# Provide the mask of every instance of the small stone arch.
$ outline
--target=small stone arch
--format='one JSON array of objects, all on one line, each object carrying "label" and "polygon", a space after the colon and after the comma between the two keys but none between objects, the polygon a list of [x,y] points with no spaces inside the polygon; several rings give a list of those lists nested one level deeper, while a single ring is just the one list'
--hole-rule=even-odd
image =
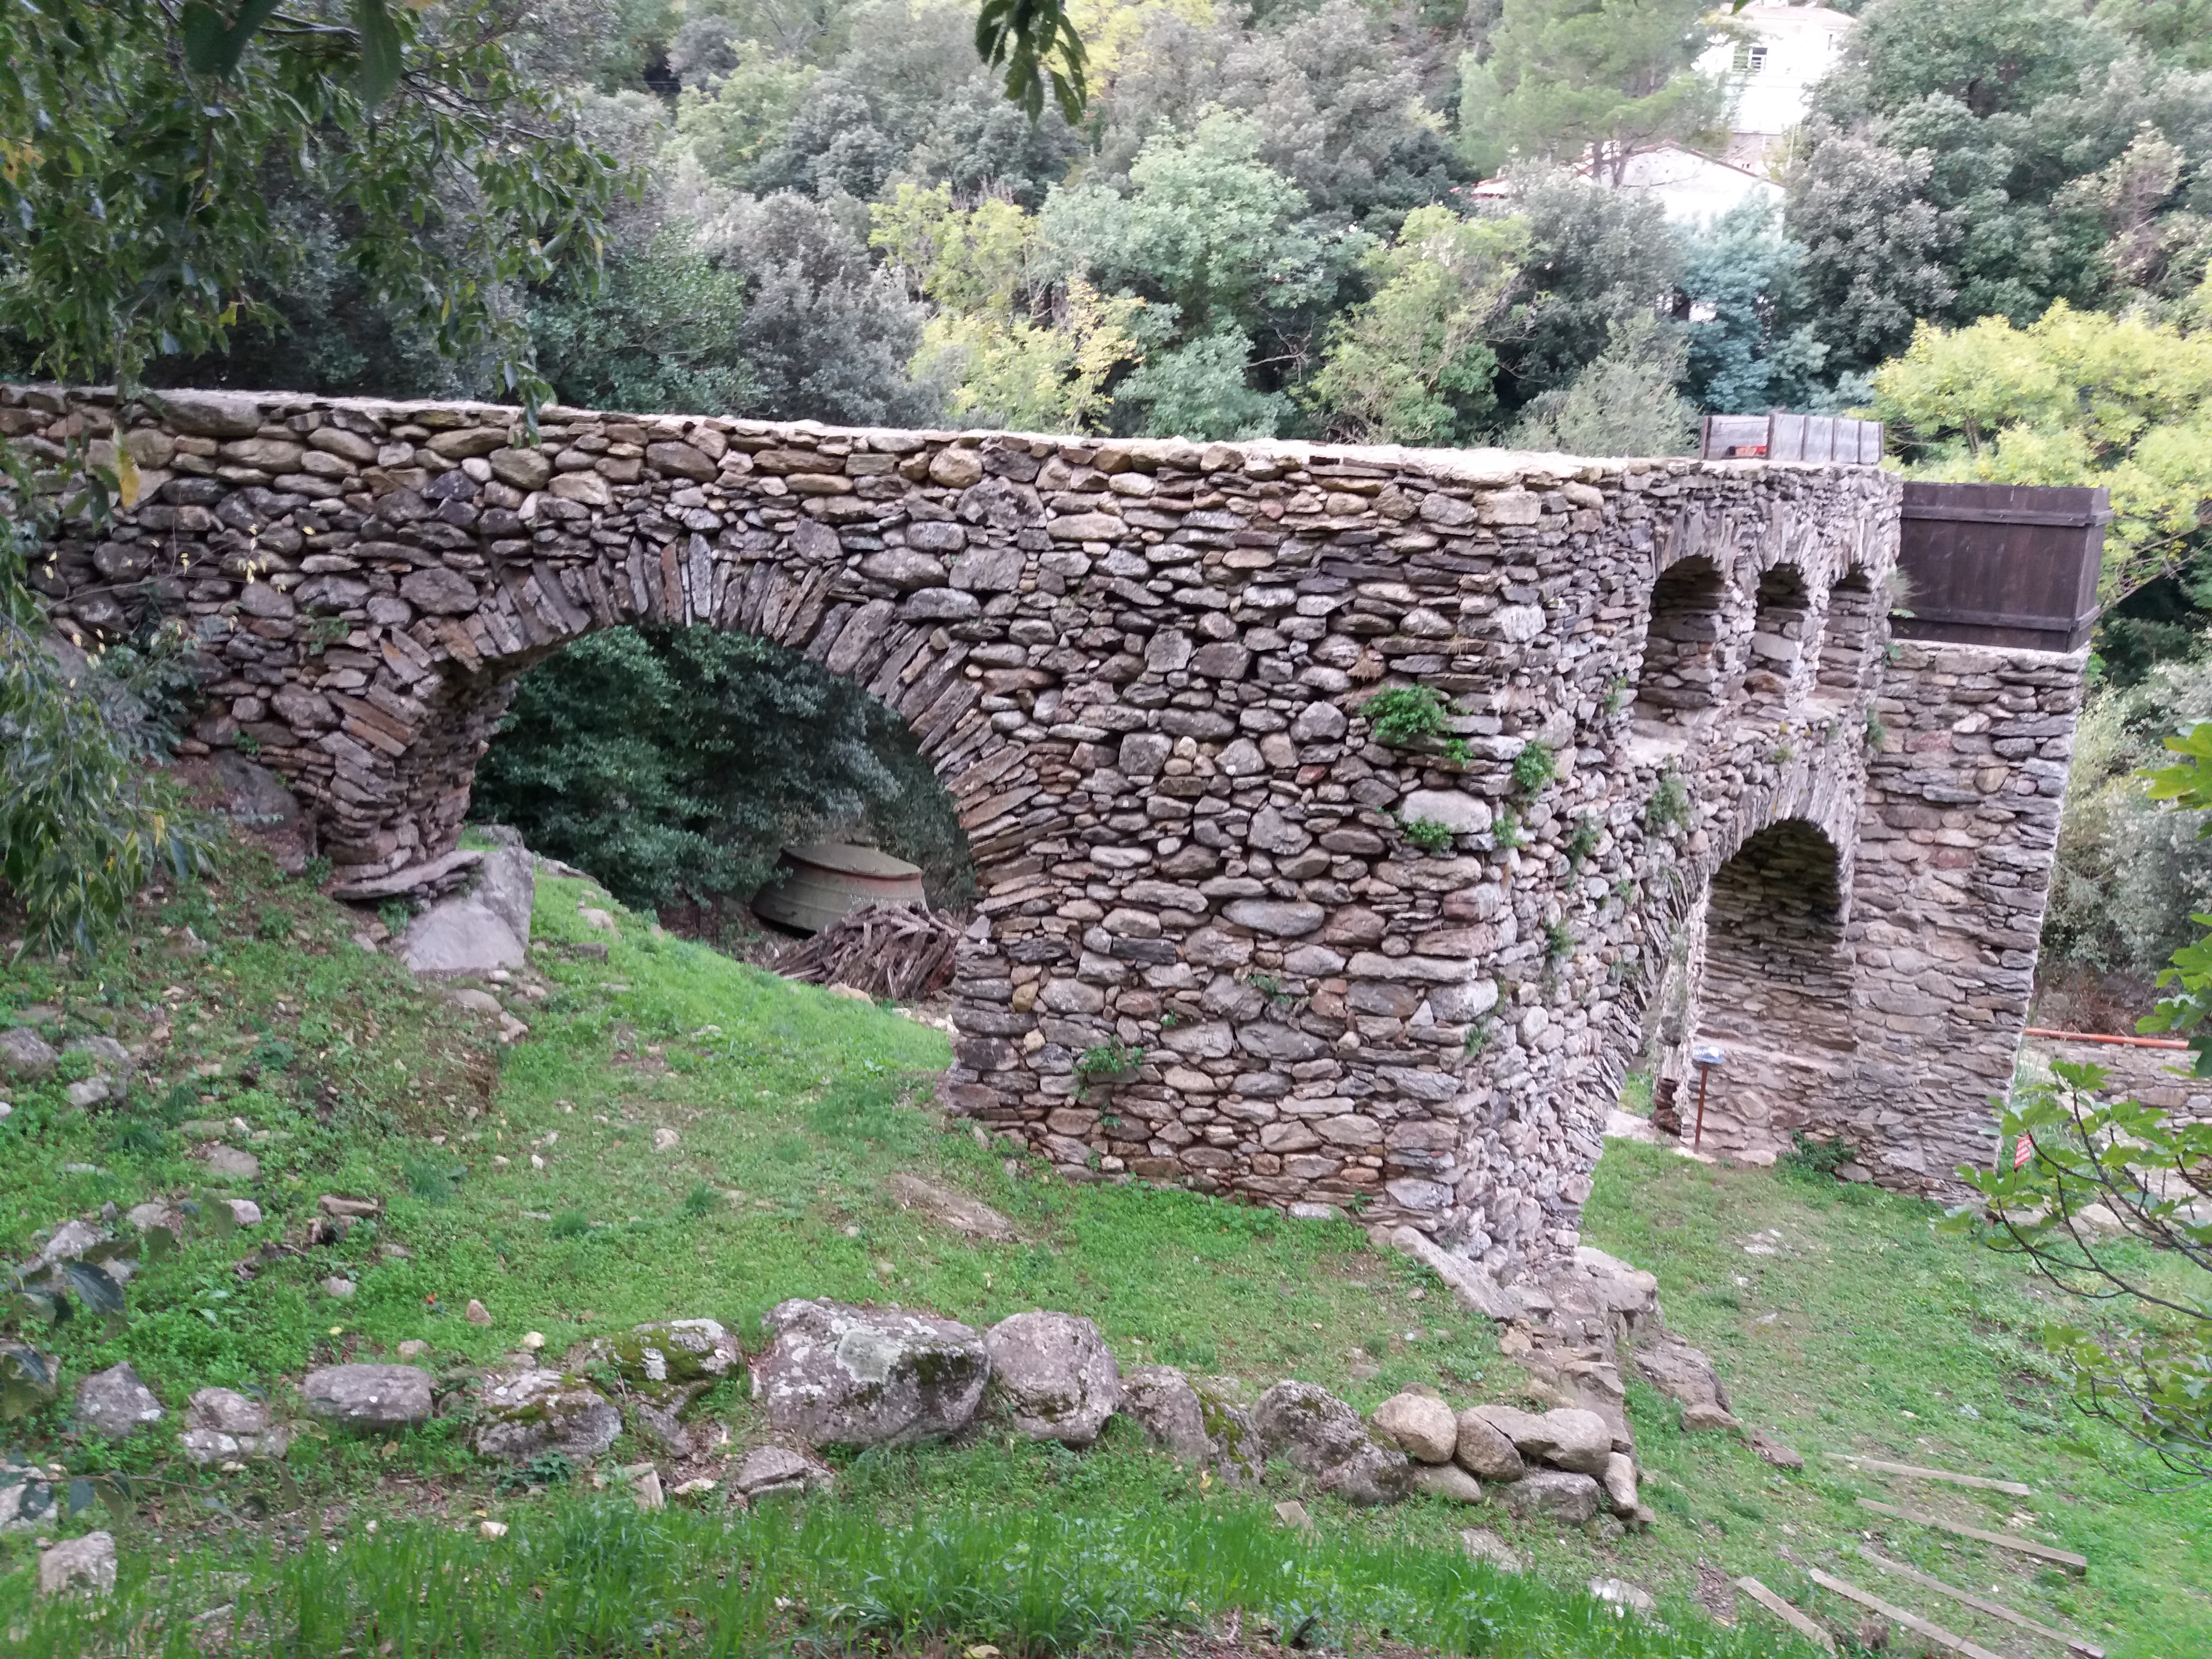
[{"label": "small stone arch", "polygon": [[[1826,828],[1809,817],[1777,818],[1753,833],[1715,870],[1701,901],[1702,921],[1695,958],[1697,1015],[1689,1046],[1717,1046],[1727,1058],[1709,1080],[1703,1139],[1706,1149],[1763,1162],[1790,1147],[1791,1133],[1815,1121],[1850,1079],[1856,1045],[1853,1031],[1854,966],[1848,942],[1850,862]],[[1685,1133],[1692,1133],[1697,1083],[1694,1070],[1685,1069],[1680,1104]]]},{"label": "small stone arch", "polygon": [[1702,719],[1720,705],[1729,678],[1726,610],[1729,588],[1723,567],[1713,558],[1699,553],[1677,560],[1661,573],[1650,592],[1644,649],[1636,684],[1633,718],[1639,727],[1661,732],[1671,726]]},{"label": "small stone arch", "polygon": [[1826,702],[1848,701],[1862,693],[1867,685],[1881,629],[1880,595],[1866,567],[1859,565],[1849,568],[1828,590],[1825,602],[1817,667],[1817,694]]},{"label": "small stone arch", "polygon": [[1768,710],[1787,707],[1798,686],[1808,645],[1815,627],[1813,609],[1814,598],[1802,568],[1785,562],[1770,567],[1760,574],[1755,596],[1753,629],[1748,643],[1748,662],[1744,687],[1754,708]]}]

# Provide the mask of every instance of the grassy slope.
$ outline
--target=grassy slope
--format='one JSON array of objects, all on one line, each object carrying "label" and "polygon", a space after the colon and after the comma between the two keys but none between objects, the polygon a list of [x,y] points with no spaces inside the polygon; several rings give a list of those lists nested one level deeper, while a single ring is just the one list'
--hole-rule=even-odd
[{"label": "grassy slope", "polygon": [[[627,916],[604,963],[572,948],[598,939],[577,911],[605,897],[584,882],[540,883],[536,960],[553,996],[516,1007],[533,1035],[501,1052],[483,1023],[344,941],[344,917],[242,852],[218,888],[161,902],[130,944],[64,974],[18,966],[0,979],[13,1008],[63,1001],[72,1030],[89,1014],[134,1041],[167,1018],[172,1032],[129,1113],[88,1117],[58,1107],[58,1086],[21,1091],[0,1136],[0,1255],[27,1255],[30,1233],[70,1213],[201,1186],[176,1123],[233,1115],[270,1132],[256,1195],[296,1243],[319,1191],[375,1192],[391,1200],[383,1228],[270,1263],[241,1286],[238,1243],[202,1242],[134,1282],[132,1324],[113,1337],[83,1321],[61,1334],[71,1377],[127,1356],[175,1411],[204,1382],[254,1387],[335,1358],[371,1358],[411,1337],[432,1340],[441,1365],[492,1360],[533,1328],[552,1346],[649,1318],[714,1315],[752,1340],[757,1313],[791,1294],[904,1301],[983,1323],[1029,1306],[1062,1306],[1097,1318],[1126,1364],[1152,1357],[1265,1384],[1290,1374],[1326,1382],[1365,1407],[1408,1382],[1432,1382],[1456,1401],[1510,1394],[1518,1371],[1407,1261],[1371,1253],[1352,1225],[1302,1224],[1178,1194],[1048,1181],[927,1110],[926,1080],[947,1054],[934,1030],[744,968]],[[1781,1546],[1961,1627],[1960,1620],[1835,1554],[1856,1525],[1856,1479],[1816,1457],[1831,1447],[2006,1472],[2067,1498],[2035,1503],[2039,1525],[2095,1560],[2086,1585],[2044,1584],[1978,1565],[1973,1581],[2102,1632],[2113,1653],[2172,1658],[2212,1646],[2200,1584],[2212,1576],[2200,1500],[2140,1498],[2056,1425],[2053,1397],[2016,1343],[2038,1313],[2013,1265],[1929,1236],[1926,1211],[1880,1196],[1711,1170],[1630,1146],[1607,1154],[1589,1236],[1660,1273],[1672,1321],[1716,1353],[1748,1419],[1780,1427],[1815,1460],[1802,1476],[1777,1476],[1730,1442],[1674,1432],[1667,1403],[1640,1390],[1632,1401],[1661,1522],[1647,1534],[1613,1541],[1520,1531],[1547,1572],[1572,1582],[1603,1571],[1686,1595],[1705,1565],[1799,1589]],[[533,1516],[540,1501],[500,1498],[447,1425],[386,1443],[308,1437],[282,1475],[201,1476],[160,1457],[158,1440],[70,1449],[73,1467],[161,1470],[134,1523],[212,1534],[256,1506],[353,1538],[373,1515]],[[843,1503],[887,1521],[952,1510],[1162,1515],[1216,1500],[1117,1425],[1085,1456],[1000,1441],[873,1455],[848,1470]],[[1021,1243],[974,1246],[891,1205],[883,1185],[900,1168],[961,1185],[1014,1219]],[[1318,1504],[1325,1530],[1347,1545],[1443,1547],[1471,1519],[1515,1534],[1511,1522],[1423,1501],[1370,1515]],[[704,1402],[744,1441],[759,1428],[737,1386]],[[2008,1508],[1911,1492],[1910,1500],[2003,1524]],[[1771,1225],[1784,1234],[1781,1254],[1753,1258],[1730,1241]],[[1893,1552],[1939,1565],[1934,1545],[1892,1531]],[[313,1289],[334,1271],[360,1282],[346,1304]],[[492,1310],[486,1328],[459,1317],[471,1296]]]}]

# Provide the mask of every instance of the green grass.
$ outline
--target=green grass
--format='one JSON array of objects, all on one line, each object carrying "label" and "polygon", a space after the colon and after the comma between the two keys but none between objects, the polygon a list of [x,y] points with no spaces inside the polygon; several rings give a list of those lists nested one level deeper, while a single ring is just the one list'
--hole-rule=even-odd
[{"label": "green grass", "polygon": [[[2098,1642],[2118,1659],[2177,1659],[2212,1650],[2212,1501],[2203,1491],[2174,1492],[2155,1462],[2115,1431],[2076,1414],[2035,1333],[2064,1310],[2016,1261],[1936,1231],[1934,1207],[1869,1188],[1773,1172],[1707,1168],[1653,1146],[1608,1143],[1583,1237],[1659,1274],[1668,1323],[1711,1354],[1746,1424],[1778,1431],[1808,1459],[1802,1474],[1779,1474],[1725,1436],[1681,1433],[1668,1401],[1632,1383],[1640,1462],[1661,1478],[1646,1489],[1662,1519],[1638,1546],[1655,1578],[1676,1577],[1700,1559],[1731,1576],[1749,1572],[1801,1602],[1856,1622],[1848,1604],[1819,1591],[1779,1557],[1782,1549],[2002,1652],[2021,1648],[2009,1627],[1876,1571],[1850,1552],[1869,1533],[1881,1553]],[[2069,1548],[2092,1563],[2080,1580],[1994,1548],[1863,1510],[1860,1496]],[[2029,1499],[1856,1473],[1829,1451],[2023,1481],[2035,1488]],[[2119,1254],[2144,1279],[2172,1270],[2123,1245]],[[1773,1255],[1747,1254],[1746,1242],[1773,1246]]]},{"label": "green grass", "polygon": [[1016,1658],[1109,1650],[1234,1609],[1258,1630],[1323,1650],[1384,1640],[1501,1659],[1757,1659],[1804,1651],[1751,1629],[1726,1632],[1678,1605],[1647,1620],[1437,1547],[1287,1534],[1252,1503],[1218,1497],[1133,1512],[942,1513],[922,1525],[890,1528],[848,1501],[750,1514],[640,1513],[624,1498],[547,1502],[499,1540],[416,1524],[352,1540],[340,1548],[201,1560],[159,1575],[135,1559],[107,1603],[31,1601],[19,1584],[0,1580],[0,1627],[24,1659],[184,1650],[193,1636],[234,1656],[389,1652],[396,1656],[639,1654],[750,1655],[793,1644],[799,1650],[940,1653],[988,1641]]},{"label": "green grass", "polygon": [[[76,963],[0,969],[0,1003],[62,1035],[94,1028],[155,1045],[126,1109],[71,1112],[57,1082],[17,1091],[0,1133],[0,1254],[15,1260],[65,1216],[216,1187],[188,1155],[187,1121],[244,1118],[264,1167],[250,1189],[292,1251],[237,1272],[252,1241],[201,1239],[136,1277],[123,1330],[79,1319],[54,1337],[70,1379],[127,1357],[171,1408],[165,1431],[112,1447],[64,1438],[62,1407],[0,1430],[0,1449],[37,1448],[110,1498],[64,1528],[117,1529],[131,1573],[177,1555],[176,1571],[129,1605],[200,1595],[194,1575],[246,1570],[271,1586],[268,1631],[324,1614],[321,1574],[361,1586],[349,1617],[404,1627],[404,1598],[382,1579],[492,1574],[467,1600],[528,1652],[530,1620],[586,1589],[609,1620],[677,1627],[745,1652],[922,1575],[926,1550],[945,1591],[921,1624],[853,1613],[842,1633],[975,1633],[1048,1647],[1052,1596],[963,1583],[958,1561],[998,1551],[1067,1580],[1066,1618],[1112,1632],[1159,1620],[1186,1601],[1280,1614],[1309,1593],[1328,1621],[1484,1653],[1745,1651],[1696,1626],[1688,1596],[1742,1571],[1854,1624],[1779,1553],[1838,1572],[2008,1652],[2008,1637],[1877,1575],[1846,1552],[1869,1529],[1905,1559],[2099,1639],[2118,1659],[2173,1659],[2212,1650],[2204,1501],[2136,1492],[2154,1472],[2130,1447],[2073,1418],[2031,1338],[2050,1312],[2016,1265],[1932,1232],[1933,1211],[1862,1188],[1696,1165],[1652,1147],[1608,1145],[1584,1237],[1658,1273],[1670,1322],[1714,1354],[1747,1422],[1778,1430],[1808,1455],[1803,1474],[1777,1474],[1728,1437],[1680,1432],[1670,1402],[1635,1384],[1630,1400],[1657,1523],[1643,1534],[1560,1532],[1425,1498],[1375,1512],[1311,1498],[1323,1541],[1308,1550],[1142,1445],[1124,1420],[1082,1455],[988,1431],[964,1443],[842,1459],[841,1492],[795,1534],[742,1521],[724,1553],[768,1563],[752,1574],[699,1572],[726,1516],[599,1517],[580,1496],[521,1497],[467,1452],[459,1417],[384,1442],[308,1430],[283,1467],[222,1476],[174,1459],[172,1431],[191,1390],[209,1383],[271,1392],[314,1364],[382,1358],[420,1338],[442,1376],[495,1360],[536,1329],[551,1351],[648,1319],[713,1316],[757,1346],[759,1313],[793,1295],[900,1302],[983,1324],[1040,1305],[1097,1319],[1125,1366],[1158,1359],[1262,1387],[1286,1375],[1325,1383],[1364,1409],[1409,1383],[1435,1385],[1456,1403],[1514,1396],[1523,1376],[1420,1269],[1345,1223],[1305,1223],[1176,1192],[1068,1182],[937,1112],[929,1089],[949,1050],[935,1029],[749,968],[619,912],[616,937],[587,927],[580,905],[613,906],[588,882],[540,881],[532,969],[550,995],[507,1000],[532,1035],[506,1049],[488,1022],[348,942],[355,919],[237,850],[216,885],[152,900],[131,939]],[[1819,1453],[1863,1451],[2033,1481],[2034,1530],[2093,1558],[2085,1582],[2039,1576],[1856,1509],[1863,1490],[2004,1528],[2012,1505],[1935,1489],[1887,1492]],[[1573,1620],[1629,1631],[1571,1591],[1603,1574],[1671,1595],[1675,1647],[1574,1647]],[[1498,1601],[1504,1635],[1475,1623],[1455,1532],[1486,1525],[1534,1553],[1543,1583]],[[1015,1243],[973,1243],[890,1202],[887,1178],[904,1170],[961,1188],[1011,1218]],[[307,1243],[316,1194],[380,1195],[387,1213],[334,1245]],[[740,1383],[700,1402],[744,1446],[765,1432]],[[1059,1551],[1111,1535],[1109,1608]],[[0,1539],[0,1604],[21,1613],[30,1542]],[[757,1607],[761,1572],[807,1587],[805,1613]],[[669,1575],[604,1571],[657,1537]],[[475,1637],[452,1631],[405,1651],[467,1653]],[[1776,1255],[1746,1255],[1740,1242],[1770,1227],[1784,1235]],[[473,1537],[482,1515],[514,1523],[502,1547]],[[783,1553],[802,1534],[820,1546],[819,1570]],[[360,1286],[341,1304],[315,1288],[336,1272]],[[487,1328],[461,1317],[471,1297],[491,1310]],[[608,1465],[653,1455],[624,1441]],[[292,1553],[254,1565],[272,1538]]]}]

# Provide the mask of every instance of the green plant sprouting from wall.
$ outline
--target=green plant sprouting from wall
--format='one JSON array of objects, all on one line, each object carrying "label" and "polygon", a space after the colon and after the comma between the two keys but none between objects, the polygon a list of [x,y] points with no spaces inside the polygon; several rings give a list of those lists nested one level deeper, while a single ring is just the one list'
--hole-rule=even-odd
[{"label": "green plant sprouting from wall", "polygon": [[1646,805],[1644,817],[1646,828],[1654,834],[1671,836],[1690,825],[1694,811],[1686,787],[1679,773],[1670,769],[1663,775]]},{"label": "green plant sprouting from wall", "polygon": [[1357,711],[1368,721],[1376,740],[1389,747],[1421,748],[1433,744],[1443,758],[1464,766],[1473,758],[1466,741],[1451,734],[1449,725],[1449,709],[1438,692],[1426,686],[1393,687],[1373,695]]},{"label": "green plant sprouting from wall", "polygon": [[1456,833],[1449,825],[1432,817],[1400,818],[1400,828],[1406,839],[1425,853],[1437,854],[1449,850],[1455,842]]},{"label": "green plant sprouting from wall", "polygon": [[1534,794],[1558,775],[1558,760],[1556,753],[1550,745],[1534,738],[1524,743],[1512,762],[1511,775],[1515,787],[1526,794]]}]

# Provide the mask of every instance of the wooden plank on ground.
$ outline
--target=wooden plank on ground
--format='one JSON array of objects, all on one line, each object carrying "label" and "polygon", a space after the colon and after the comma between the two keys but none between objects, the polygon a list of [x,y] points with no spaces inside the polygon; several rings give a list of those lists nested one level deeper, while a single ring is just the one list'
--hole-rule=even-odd
[{"label": "wooden plank on ground", "polygon": [[1857,1546],[1857,1553],[1881,1570],[1905,1578],[1958,1601],[1981,1612],[2058,1643],[2086,1659],[2104,1659],[2104,1650],[1904,1564],[1889,1559],[1863,1544]]},{"label": "wooden plank on ground", "polygon": [[1836,1651],[1836,1644],[1829,1634],[1799,1609],[1754,1577],[1742,1577],[1733,1581],[1738,1589],[1797,1632],[1832,1655]]},{"label": "wooden plank on ground", "polygon": [[1809,1566],[1806,1571],[1808,1577],[1823,1588],[1866,1607],[1966,1659],[2002,1659],[1999,1656],[1853,1585]]},{"label": "wooden plank on ground", "polygon": [[1832,1460],[1844,1462],[1870,1471],[1950,1484],[1966,1487],[1991,1490],[2011,1495],[2025,1497],[2034,1495],[2031,1486],[2024,1483],[1962,1474],[1848,1454],[1831,1452],[1825,1455]]},{"label": "wooden plank on ground", "polygon": [[2085,1557],[2035,1541],[1978,1528],[1923,1512],[1861,1497],[1858,1503],[1874,1512],[1935,1528],[2065,1567],[2078,1573],[2085,1573],[2088,1564]]}]

